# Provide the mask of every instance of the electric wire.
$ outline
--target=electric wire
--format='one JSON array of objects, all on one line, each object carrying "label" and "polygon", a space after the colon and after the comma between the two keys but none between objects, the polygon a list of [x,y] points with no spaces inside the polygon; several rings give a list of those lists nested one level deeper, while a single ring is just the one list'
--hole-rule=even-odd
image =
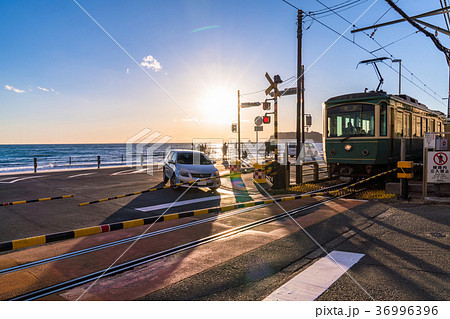
[{"label": "electric wire", "polygon": [[[402,73],[401,77],[412,84],[419,89],[444,106],[446,106],[442,101],[442,97],[440,96],[425,83],[421,80],[411,71],[402,62],[402,67],[414,78],[419,82],[426,88],[432,92],[436,96],[434,96],[416,83],[411,80]],[[326,28],[335,33],[339,35],[346,40],[352,43],[364,51],[370,54],[376,58],[380,58],[372,52],[367,49],[361,45],[353,41],[344,35],[342,35],[337,31],[319,20],[319,19],[308,13],[305,13],[307,17],[310,17],[313,21],[317,22]],[[379,50],[383,49],[391,58],[395,58],[390,52],[385,49],[386,46],[393,44],[393,43],[388,44],[383,47],[380,43],[368,34],[364,32],[367,36],[373,40],[380,48]],[[393,71],[398,74],[400,74],[398,70],[395,69],[390,65],[383,61],[380,62],[385,65]],[[249,93],[241,94],[241,96],[245,96],[260,93],[266,90],[264,89]],[[296,9],[296,10],[300,10],[298,7],[286,0],[282,0],[283,2]],[[315,0],[324,6],[328,8],[329,12],[334,11],[329,7],[324,4],[318,0]],[[338,14],[338,15],[348,23],[353,24],[345,18]],[[413,34],[407,36],[393,42],[397,42]],[[437,95],[440,99],[436,98]]]},{"label": "electric wire", "polygon": [[[386,48],[387,45],[383,47],[373,36],[373,32],[370,36],[367,32],[363,31],[363,33],[376,43],[380,48],[380,50],[384,50],[392,59],[396,59],[395,58]],[[336,11],[335,14],[348,23],[352,25],[352,23],[347,19],[338,13]],[[438,94],[428,87],[422,80],[418,81],[421,83],[428,89],[436,95]],[[325,4],[319,0],[315,0],[319,3],[328,9],[334,12],[335,11],[331,9]],[[413,73],[402,63],[402,67],[413,75]],[[440,99],[435,99],[439,102],[444,105],[444,103],[442,103],[442,99],[443,98],[438,95]],[[399,73],[400,72],[396,70],[391,67],[398,75]],[[369,53],[373,55],[375,55],[372,53],[377,51],[373,51]],[[387,65],[384,61],[383,64]],[[431,96],[428,92],[427,94]],[[417,33],[416,31],[414,34]],[[422,91],[426,92],[425,90]]]}]

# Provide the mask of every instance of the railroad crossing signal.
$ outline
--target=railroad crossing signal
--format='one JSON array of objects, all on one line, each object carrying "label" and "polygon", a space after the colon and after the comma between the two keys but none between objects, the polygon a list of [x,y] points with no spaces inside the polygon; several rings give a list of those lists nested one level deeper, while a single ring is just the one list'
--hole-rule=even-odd
[{"label": "railroad crossing signal", "polygon": [[250,107],[260,106],[261,104],[261,102],[244,102],[240,104],[241,108],[245,108]]},{"label": "railroad crossing signal", "polygon": [[305,125],[309,127],[312,125],[312,116],[309,114],[305,114],[305,123],[306,121]]},{"label": "railroad crossing signal", "polygon": [[[280,95],[278,96],[282,97],[280,96],[292,95],[297,94],[297,88],[295,87],[291,87],[293,88],[289,88],[282,91],[280,91]],[[274,97],[274,93],[272,91],[270,94],[271,97]]]},{"label": "railroad crossing signal", "polygon": [[266,71],[265,78],[269,81],[270,85],[265,91],[265,94],[268,96],[273,89],[279,97],[280,93],[278,89],[275,84],[279,82],[276,80],[282,81],[279,79],[279,75],[277,79],[277,76],[274,77],[274,78],[276,81],[275,83]]},{"label": "railroad crossing signal", "polygon": [[262,104],[263,110],[269,110],[271,109],[271,105],[270,102],[263,102]]},{"label": "railroad crossing signal", "polygon": [[237,124],[235,123],[233,123],[231,127],[232,133],[237,133]]},{"label": "railroad crossing signal", "polygon": [[263,123],[266,124],[270,124],[271,120],[269,116],[265,116],[261,119],[263,119]]}]

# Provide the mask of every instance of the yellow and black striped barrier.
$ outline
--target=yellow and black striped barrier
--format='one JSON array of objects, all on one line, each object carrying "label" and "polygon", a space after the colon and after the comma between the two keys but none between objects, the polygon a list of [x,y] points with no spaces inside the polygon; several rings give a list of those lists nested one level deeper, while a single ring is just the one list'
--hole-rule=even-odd
[{"label": "yellow and black striped barrier", "polygon": [[165,189],[182,186],[183,185],[191,185],[199,182],[225,177],[231,175],[229,174],[224,174],[226,175],[210,177],[208,178],[198,179],[194,181],[190,181],[185,183],[178,183],[173,185],[169,185],[158,187],[148,189],[141,191],[111,197],[102,199],[78,204],[78,206],[83,206],[98,203],[122,198],[146,193],[160,190]]},{"label": "yellow and black striped barrier", "polygon": [[51,197],[35,199],[31,200],[27,200],[17,201],[12,202],[0,203],[0,206],[7,206],[21,204],[46,201],[61,199],[70,198],[74,196],[75,195],[65,195],[63,196]]},{"label": "yellow and black striped barrier", "polygon": [[0,243],[0,252],[3,251],[13,250],[52,242],[76,238],[106,232],[160,222],[188,217],[192,217],[212,213],[218,213],[237,209],[250,207],[278,202],[286,201],[317,196],[323,196],[330,195],[329,191],[320,193],[310,194],[303,194],[295,196],[284,197],[273,199],[254,201],[236,204],[196,210],[159,216],[150,217],[103,225],[84,228],[69,231],[14,240]]},{"label": "yellow and black striped barrier", "polygon": [[332,196],[348,192],[352,192],[351,187],[395,171],[395,169],[382,173],[352,184],[338,190],[317,193],[296,195],[264,200],[247,202],[236,204],[196,210],[159,216],[150,217],[103,225],[84,228],[63,232],[20,239],[0,243],[0,252],[18,249],[63,240],[76,238],[106,232],[160,222],[188,217],[192,217],[212,213],[218,213],[231,210],[281,202],[319,196]]},{"label": "yellow and black striped barrier", "polygon": [[[233,173],[229,173],[223,175],[205,178],[187,182],[185,183],[178,183],[174,185],[169,185],[158,187],[148,189],[136,192],[115,196],[89,202],[79,203],[78,206],[84,206],[112,200],[118,199],[131,196],[138,195],[155,191],[186,185],[191,185],[200,182],[220,178],[227,177],[233,175]],[[266,175],[273,175],[275,171],[274,168],[275,161],[270,161],[267,165],[263,170]],[[251,173],[254,171],[250,170],[243,174]]]}]

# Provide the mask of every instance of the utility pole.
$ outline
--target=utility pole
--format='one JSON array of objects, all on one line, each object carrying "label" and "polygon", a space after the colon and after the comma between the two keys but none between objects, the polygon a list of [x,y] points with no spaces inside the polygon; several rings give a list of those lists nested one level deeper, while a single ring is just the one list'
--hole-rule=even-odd
[{"label": "utility pole", "polygon": [[278,161],[278,107],[277,102],[278,98],[278,94],[277,84],[279,84],[275,81],[273,85],[274,87],[274,137],[275,141],[274,158],[277,163]]},{"label": "utility pole", "polygon": [[240,90],[237,91],[238,99],[238,158],[240,161],[241,157],[241,151],[240,134],[241,130],[240,121]]},{"label": "utility pole", "polygon": [[302,35],[303,11],[298,9],[297,24],[297,37],[298,43],[297,66],[297,110],[296,133],[296,174],[296,184],[302,183],[302,165],[298,165],[297,161],[301,151],[301,146],[304,145],[304,129],[303,131],[304,124],[304,120],[303,116],[304,112],[303,89],[303,81],[302,58]]}]

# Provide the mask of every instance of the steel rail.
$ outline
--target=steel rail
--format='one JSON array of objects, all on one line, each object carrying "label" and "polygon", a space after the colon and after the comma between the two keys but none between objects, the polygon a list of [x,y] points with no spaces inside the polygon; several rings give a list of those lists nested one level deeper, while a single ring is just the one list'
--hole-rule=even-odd
[{"label": "steel rail", "polygon": [[182,229],[217,220],[224,218],[230,217],[234,215],[251,211],[263,207],[269,206],[273,204],[267,204],[260,206],[256,206],[240,209],[223,214],[218,214],[214,216],[207,218],[163,229],[149,233],[135,236],[127,238],[80,250],[68,253],[31,262],[0,270],[0,275],[2,275],[13,272],[29,268],[48,263],[73,257],[104,249],[134,241],[147,238]]},{"label": "steel rail", "polygon": [[[143,239],[178,230],[194,226],[212,221],[214,221],[229,217],[239,214],[255,210],[261,207],[266,207],[271,205],[274,203],[244,208],[233,211],[223,214],[218,214],[215,216],[167,228],[143,235],[139,235],[115,241],[92,247],[68,253],[31,262],[0,270],[0,275],[2,275],[13,272],[52,262],[69,258],[100,250],[119,245],[137,240]],[[348,183],[344,183],[332,186],[321,189],[308,192],[304,194],[310,194],[334,188],[338,188]]]},{"label": "steel rail", "polygon": [[291,216],[296,216],[302,212],[331,201],[348,196],[350,193],[343,195],[325,199],[319,202],[311,204],[272,216],[231,229],[184,244],[156,253],[127,262],[83,276],[31,292],[8,299],[11,301],[16,301],[20,300],[27,301],[33,300],[81,285],[88,282],[95,280],[99,277],[109,276],[129,270],[137,266],[189,249],[217,240],[225,238],[262,225]]}]

